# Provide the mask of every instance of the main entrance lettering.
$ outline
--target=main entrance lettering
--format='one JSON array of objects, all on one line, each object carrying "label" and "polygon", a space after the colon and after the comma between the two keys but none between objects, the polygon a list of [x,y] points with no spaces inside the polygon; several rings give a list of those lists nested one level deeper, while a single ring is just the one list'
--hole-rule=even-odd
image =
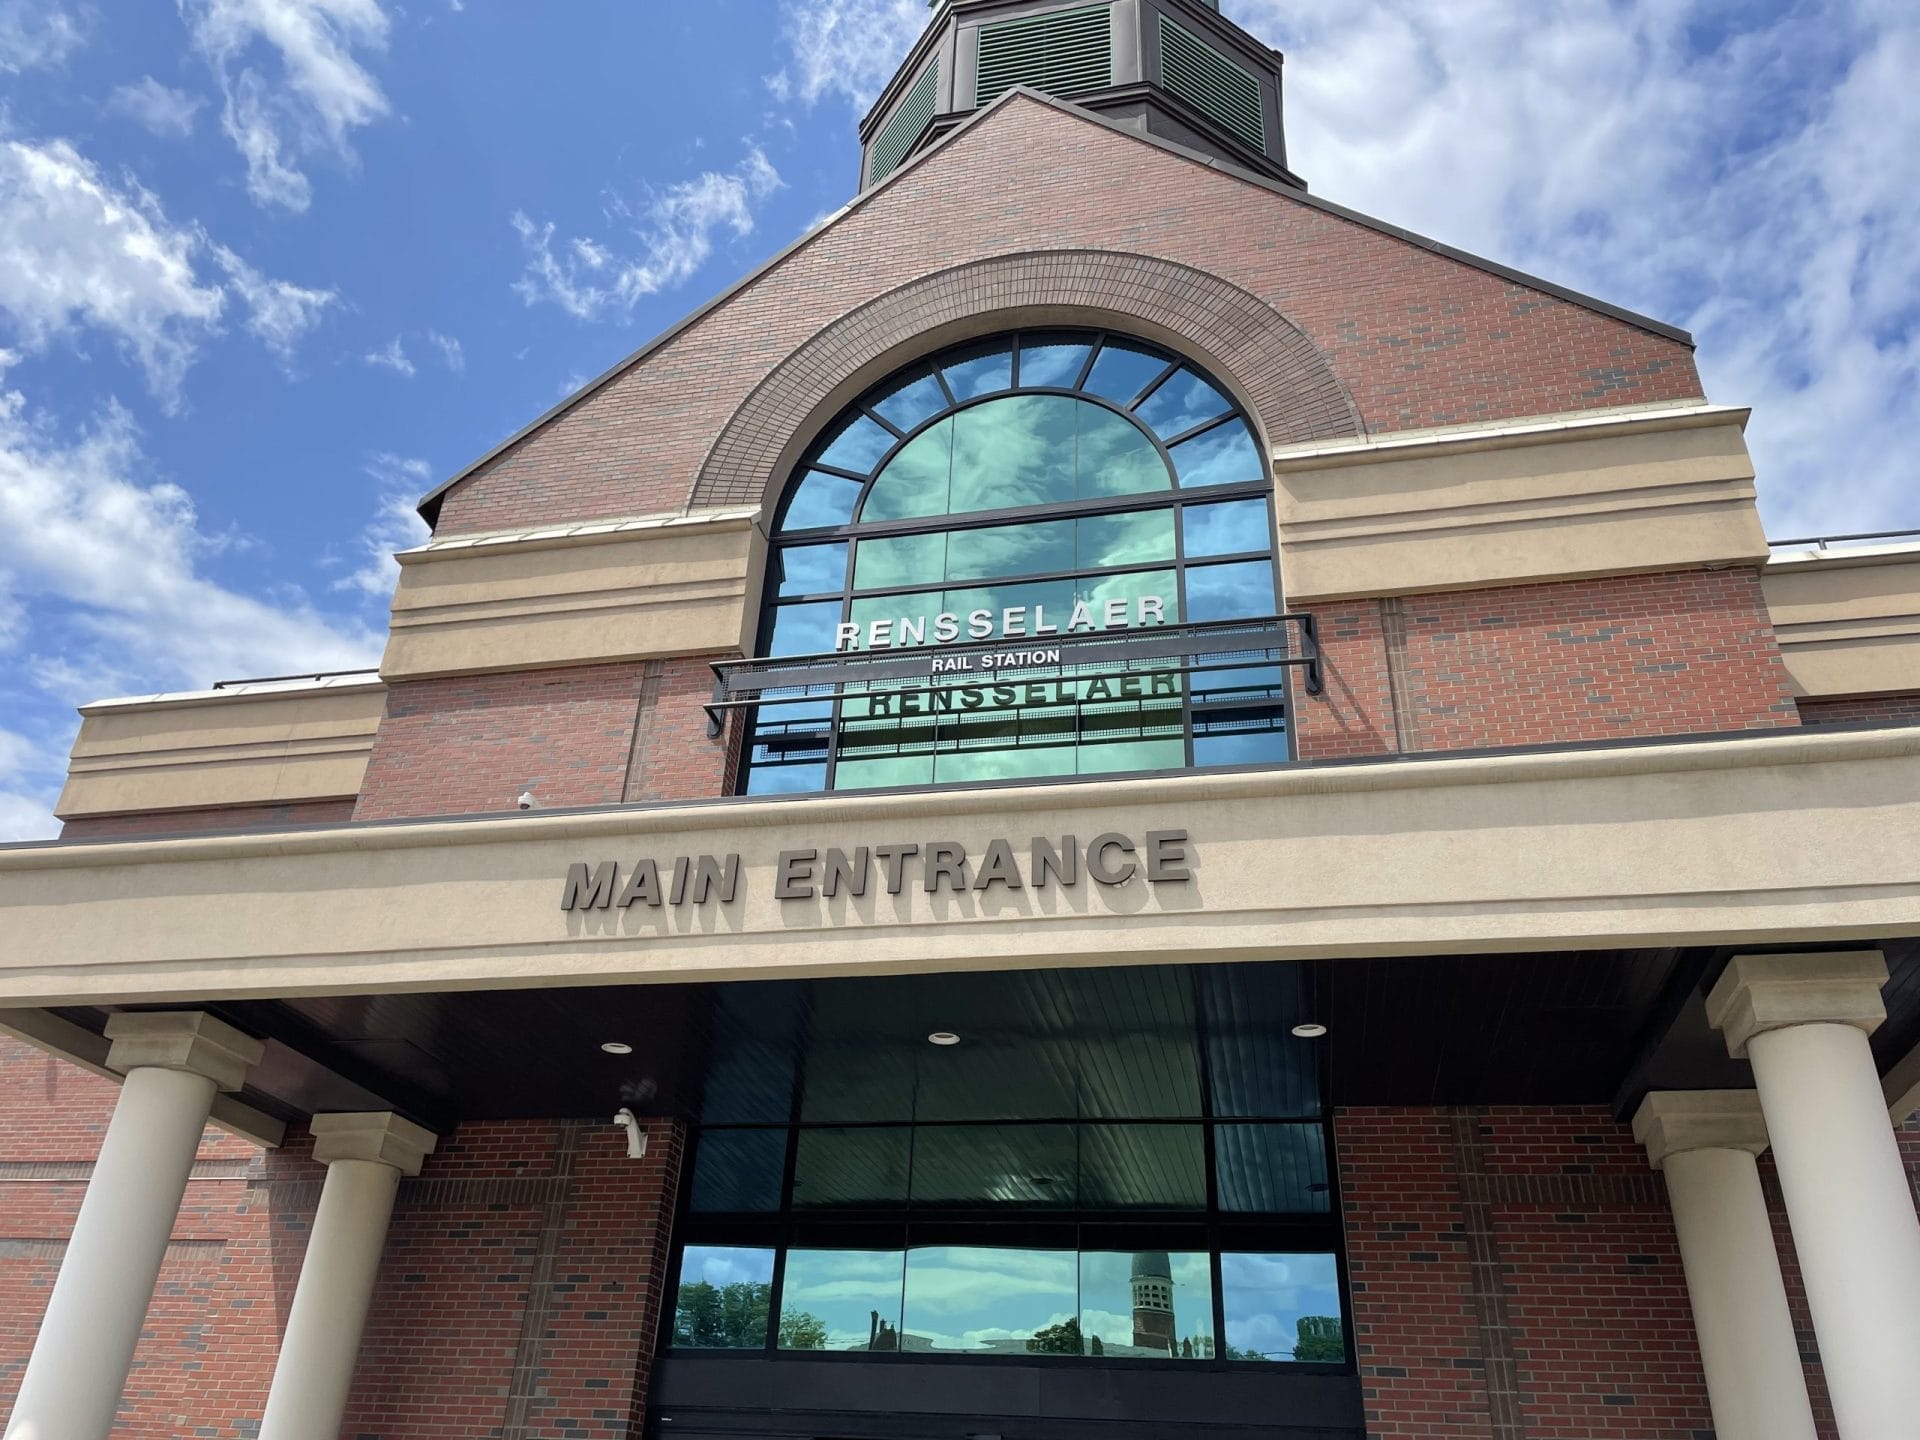
[{"label": "main entrance lettering", "polygon": [[[1186,830],[1147,831],[1141,840],[1114,831],[1081,843],[1076,836],[1035,837],[1018,848],[1009,839],[993,839],[976,853],[960,842],[940,840],[780,851],[774,870],[773,896],[780,900],[863,896],[881,887],[892,896],[914,888],[928,894],[1073,887],[1084,878],[1103,886],[1121,886],[1139,879],[1150,885],[1190,881],[1195,857]],[[562,911],[603,910],[734,901],[743,880],[739,854],[680,856],[664,863],[646,857],[625,866],[615,860],[570,865],[563,889]]]}]

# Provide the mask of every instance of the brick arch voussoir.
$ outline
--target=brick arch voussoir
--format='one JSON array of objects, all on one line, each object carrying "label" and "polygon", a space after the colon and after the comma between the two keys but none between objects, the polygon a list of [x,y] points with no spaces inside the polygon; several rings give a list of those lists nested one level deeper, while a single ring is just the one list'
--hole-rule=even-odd
[{"label": "brick arch voussoir", "polygon": [[918,357],[972,336],[1033,324],[1108,325],[1172,347],[1207,367],[1236,394],[1269,445],[1361,435],[1364,429],[1356,405],[1317,346],[1274,306],[1216,276],[1152,256],[1112,251],[1062,250],[1024,253],[965,264],[912,281],[851,311],[822,329],[773,369],[730,417],[707,454],[689,498],[692,508],[764,503],[828,420],[868,386]]}]

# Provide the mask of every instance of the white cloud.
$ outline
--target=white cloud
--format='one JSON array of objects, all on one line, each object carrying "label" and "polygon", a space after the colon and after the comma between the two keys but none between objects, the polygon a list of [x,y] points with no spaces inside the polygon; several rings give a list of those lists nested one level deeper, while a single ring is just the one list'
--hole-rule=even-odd
[{"label": "white cloud", "polygon": [[[754,208],[784,184],[776,170],[757,146],[750,145],[743,160],[731,172],[707,172],[649,195],[637,210],[616,199],[609,201],[609,218],[622,222],[630,235],[614,242],[579,236],[555,246],[555,224],[538,224],[516,210],[510,221],[520,235],[527,254],[526,270],[513,287],[528,305],[550,301],[580,319],[595,319],[609,313],[626,315],[640,299],[687,280],[711,255],[716,231],[743,237],[754,229]],[[623,253],[631,239],[633,253]]]},{"label": "white cloud", "polygon": [[1478,0],[1443,7],[1393,0],[1237,0],[1229,15],[1287,53],[1289,161],[1326,197],[1692,329],[1711,398],[1756,406],[1748,437],[1759,469],[1763,509],[1775,533],[1920,523],[1906,433],[1919,396],[1920,188],[1912,185],[1913,155],[1920,150],[1920,10],[1885,0],[1735,13],[1713,0],[1564,0],[1551,7],[1517,7]]},{"label": "white cloud", "polygon": [[810,105],[827,93],[837,93],[858,109],[868,108],[930,21],[924,0],[789,0],[782,6],[782,32],[790,53],[790,61],[766,81],[779,99],[796,99]]},{"label": "white cloud", "polygon": [[436,331],[428,330],[425,335],[429,343],[437,349],[446,368],[455,373],[463,373],[465,369],[465,359],[462,344],[457,338],[444,335]]},{"label": "white cloud", "polygon": [[[29,352],[88,329],[111,336],[144,371],[150,388],[168,409],[178,405],[181,382],[203,343],[219,334],[230,295],[248,310],[245,327],[284,359],[336,296],[261,276],[231,251],[210,241],[199,228],[170,222],[156,197],[129,177],[116,182],[64,139],[39,144],[0,135],[0,320],[10,323],[12,343]],[[202,273],[198,262],[206,254],[225,272],[227,284]]]},{"label": "white cloud", "polygon": [[311,183],[300,167],[309,157],[326,155],[345,165],[354,162],[351,133],[384,117],[391,110],[387,98],[356,52],[380,52],[385,46],[390,22],[377,0],[177,0],[195,44],[220,81],[224,97],[222,127],[246,160],[248,192],[257,203],[302,212],[311,202]]},{"label": "white cloud", "polygon": [[361,360],[367,365],[391,370],[404,377],[411,378],[416,374],[416,367],[405,353],[401,337],[396,335],[387,345],[377,350],[363,354]]},{"label": "white cloud", "polygon": [[213,245],[212,249],[215,259],[228,276],[233,290],[249,309],[245,327],[285,363],[290,365],[298,343],[320,320],[324,312],[338,302],[337,292],[303,287],[288,282],[266,278],[224,246]]},{"label": "white cloud", "polygon": [[160,138],[185,138],[191,134],[198,113],[205,103],[204,98],[164,85],[149,75],[138,82],[120,85],[110,95],[107,108],[111,111],[126,116]]},{"label": "white cloud", "polygon": [[120,189],[66,141],[57,139],[38,146],[12,138],[0,140],[0,306],[13,320],[18,341],[33,350],[80,323],[104,330],[124,344],[142,365],[156,394],[171,401],[201,339],[216,330],[225,297],[220,287],[203,283],[195,271],[196,233],[170,224],[155,197],[130,180]]},{"label": "white cloud", "polygon": [[0,73],[18,73],[30,69],[59,65],[87,41],[90,25],[87,15],[30,0],[0,0]]},{"label": "white cloud", "polygon": [[383,602],[390,599],[400,571],[393,552],[421,544],[429,537],[428,527],[416,511],[417,498],[431,486],[432,471],[428,461],[383,452],[370,458],[365,471],[381,485],[374,516],[359,537],[360,565],[334,582],[333,589],[355,591],[368,598]]},{"label": "white cloud", "polygon": [[[204,574],[203,562],[230,544],[201,530],[190,496],[180,486],[152,473],[130,415],[111,403],[78,433],[63,433],[16,389],[0,390],[0,613],[10,618],[0,633],[7,655],[9,727],[17,737],[36,708],[67,719],[74,705],[101,695],[203,686],[218,679],[313,669],[345,669],[371,663],[379,652],[379,637],[363,625],[330,619],[295,591],[264,597],[243,593]],[[43,819],[64,762],[64,740],[54,734],[0,743],[0,833],[21,834]],[[0,373],[16,357],[0,351]]]}]

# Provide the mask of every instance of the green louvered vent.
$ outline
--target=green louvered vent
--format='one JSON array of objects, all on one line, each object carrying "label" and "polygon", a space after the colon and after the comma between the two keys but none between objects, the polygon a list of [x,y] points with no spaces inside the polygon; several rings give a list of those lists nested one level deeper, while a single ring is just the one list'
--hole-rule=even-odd
[{"label": "green louvered vent", "polygon": [[937,101],[939,64],[936,59],[915,82],[893,116],[871,144],[868,184],[877,183],[898,168],[911,147],[925,131],[934,114]]},{"label": "green louvered vent", "polygon": [[1097,5],[984,25],[979,32],[975,106],[984,106],[1015,85],[1026,85],[1049,94],[1066,97],[1106,87],[1113,84],[1110,5]]},{"label": "green louvered vent", "polygon": [[1162,84],[1166,90],[1184,100],[1263,154],[1267,151],[1260,84],[1254,75],[1163,15],[1159,17],[1162,54]]}]

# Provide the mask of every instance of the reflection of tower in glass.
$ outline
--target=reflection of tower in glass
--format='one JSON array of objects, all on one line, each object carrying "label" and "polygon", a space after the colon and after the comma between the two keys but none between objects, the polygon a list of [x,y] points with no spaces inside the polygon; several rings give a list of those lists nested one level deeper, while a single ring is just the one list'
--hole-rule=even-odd
[{"label": "reflection of tower in glass", "polygon": [[1174,1319],[1172,1299],[1172,1283],[1169,1258],[1165,1252],[1139,1252],[1133,1255],[1130,1279],[1133,1319],[1133,1345],[1172,1354],[1174,1342]]}]

